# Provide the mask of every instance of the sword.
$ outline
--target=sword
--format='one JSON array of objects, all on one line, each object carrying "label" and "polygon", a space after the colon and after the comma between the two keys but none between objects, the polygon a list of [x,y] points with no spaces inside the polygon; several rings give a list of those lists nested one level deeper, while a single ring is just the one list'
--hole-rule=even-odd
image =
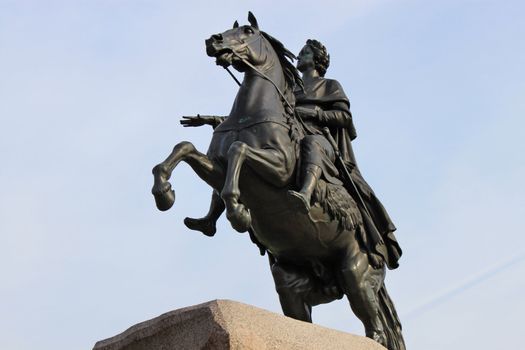
[{"label": "sword", "polygon": [[[351,175],[346,165],[338,148],[338,146],[335,140],[332,136],[328,127],[323,127],[322,131],[334,150],[337,159],[340,164],[340,166],[343,170],[344,174],[349,181],[353,190],[356,194],[358,198],[360,204],[365,212],[369,218],[373,218],[372,217],[357,187],[352,179]],[[375,223],[372,222],[375,228]],[[377,231],[377,226],[376,229]]]},{"label": "sword", "polygon": [[366,213],[366,218],[363,218],[368,224],[373,226],[375,230],[376,242],[379,242],[380,244],[384,244],[383,239],[372,218],[363,198],[359,192],[355,183],[347,168],[340,151],[338,146],[328,128],[324,126],[323,130],[323,134],[326,138],[334,150],[336,159],[340,164],[339,168],[343,169],[343,172],[351,186],[352,186],[352,190],[356,193],[358,201],[358,205],[362,207],[364,212]]}]

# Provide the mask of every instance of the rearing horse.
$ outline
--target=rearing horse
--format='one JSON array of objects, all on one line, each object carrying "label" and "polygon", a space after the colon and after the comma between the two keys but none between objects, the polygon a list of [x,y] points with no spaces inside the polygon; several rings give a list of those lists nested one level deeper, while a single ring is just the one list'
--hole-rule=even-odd
[{"label": "rearing horse", "polygon": [[[360,213],[354,201],[344,188],[320,182],[317,199],[310,212],[305,214],[295,209],[288,199],[287,191],[294,188],[299,139],[303,136],[301,127],[294,117],[293,110],[294,99],[293,88],[302,82],[297,71],[288,59],[294,57],[279,41],[259,29],[256,18],[250,13],[248,18],[251,25],[240,26],[235,22],[233,29],[211,36],[206,42],[207,55],[217,58],[216,63],[225,67],[231,65],[245,75],[228,118],[215,129],[207,155],[201,153],[189,142],[182,142],[176,145],[168,158],[153,169],[155,183],[152,190],[159,210],[167,210],[174,204],[175,196],[168,179],[180,160],[188,163],[200,178],[220,193],[226,207],[227,217],[233,228],[240,232],[250,231],[269,254],[272,273],[284,315],[311,323],[311,306],[332,301],[346,295],[355,314],[364,324],[366,335],[392,350],[405,350],[398,317],[384,285],[385,269],[372,267],[359,239],[358,231],[364,229]],[[342,223],[341,215],[335,215],[331,203],[335,199],[345,203],[343,210],[355,219]]]}]

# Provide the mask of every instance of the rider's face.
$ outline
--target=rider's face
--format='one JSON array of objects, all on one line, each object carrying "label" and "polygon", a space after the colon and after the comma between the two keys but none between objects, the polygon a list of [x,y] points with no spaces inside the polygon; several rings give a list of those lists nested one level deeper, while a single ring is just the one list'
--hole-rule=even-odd
[{"label": "rider's face", "polygon": [[314,55],[314,53],[312,49],[309,45],[305,45],[301,51],[299,52],[297,64],[297,69],[302,72],[303,72],[311,68],[315,68]]}]

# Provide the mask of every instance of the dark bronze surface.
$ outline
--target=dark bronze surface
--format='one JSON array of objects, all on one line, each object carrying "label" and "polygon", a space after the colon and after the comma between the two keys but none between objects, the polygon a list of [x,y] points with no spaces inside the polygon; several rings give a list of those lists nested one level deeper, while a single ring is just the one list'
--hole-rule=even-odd
[{"label": "dark bronze surface", "polygon": [[188,163],[200,178],[214,189],[209,214],[200,219],[185,218],[186,226],[210,236],[216,234],[215,222],[224,211],[233,228],[240,232],[249,232],[251,238],[270,259],[271,270],[284,314],[310,323],[312,306],[342,298],[346,295],[355,314],[364,324],[366,335],[392,350],[405,349],[398,317],[384,284],[386,268],[397,268],[401,250],[393,234],[395,228],[384,208],[359,172],[350,143],[356,136],[348,99],[338,81],[324,78],[329,62],[329,56],[324,46],[316,40],[308,40],[298,57],[297,69],[289,62],[295,57],[279,41],[261,30],[253,14],[249,13],[249,25],[240,26],[236,21],[232,29],[211,36],[206,42],[206,52],[222,67],[231,67],[245,74],[229,115],[184,117],[180,124],[186,127],[213,125],[214,132],[207,154],[201,153],[188,141],[178,143],[166,160],[153,168],[154,184],[152,191],[159,210],[169,210],[176,199],[168,179],[180,160]]}]

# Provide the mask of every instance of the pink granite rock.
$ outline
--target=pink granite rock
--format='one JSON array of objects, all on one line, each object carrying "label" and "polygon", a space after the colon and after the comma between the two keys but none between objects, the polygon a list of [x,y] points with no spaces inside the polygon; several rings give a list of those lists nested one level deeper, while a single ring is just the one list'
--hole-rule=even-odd
[{"label": "pink granite rock", "polygon": [[299,321],[242,303],[226,300],[216,300],[205,303],[169,312],[150,320],[135,325],[119,335],[96,343],[94,350],[142,350],[203,349],[268,350],[272,349],[315,350],[345,349],[352,350],[385,350],[385,348],[370,339],[360,336],[354,335]]}]

